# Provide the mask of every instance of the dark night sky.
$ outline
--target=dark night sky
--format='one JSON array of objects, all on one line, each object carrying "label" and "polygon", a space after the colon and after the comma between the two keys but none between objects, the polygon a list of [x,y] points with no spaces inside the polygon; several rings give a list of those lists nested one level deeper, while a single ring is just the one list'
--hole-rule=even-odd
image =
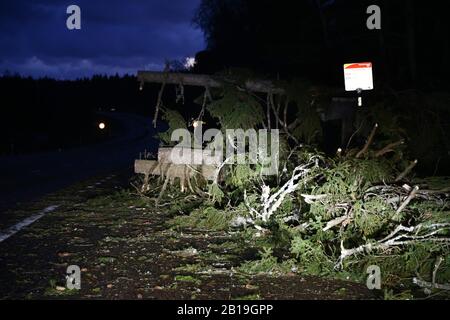
[{"label": "dark night sky", "polygon": [[[194,28],[191,21],[199,0],[80,0],[73,1],[54,0],[0,0],[0,73],[7,71],[38,77],[47,76],[70,79],[95,74],[134,74],[139,69],[159,70],[163,68],[165,59],[180,59],[193,55],[205,47],[203,36],[200,30]],[[66,29],[67,6],[75,4],[81,7],[81,30],[70,30]]]}]

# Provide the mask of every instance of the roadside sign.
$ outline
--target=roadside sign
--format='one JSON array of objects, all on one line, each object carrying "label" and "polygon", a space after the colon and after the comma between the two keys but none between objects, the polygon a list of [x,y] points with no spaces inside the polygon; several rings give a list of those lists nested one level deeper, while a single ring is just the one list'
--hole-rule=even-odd
[{"label": "roadside sign", "polygon": [[345,91],[352,91],[373,90],[373,83],[372,62],[365,62],[363,63],[350,63],[344,65]]}]

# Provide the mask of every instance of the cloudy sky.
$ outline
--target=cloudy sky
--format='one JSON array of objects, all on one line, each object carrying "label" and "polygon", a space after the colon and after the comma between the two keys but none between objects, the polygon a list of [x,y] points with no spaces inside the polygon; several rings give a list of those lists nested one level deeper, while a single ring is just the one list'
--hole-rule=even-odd
[{"label": "cloudy sky", "polygon": [[[0,0],[0,73],[8,72],[37,77],[44,76],[69,79],[97,74],[134,73],[139,69],[161,70],[166,59],[180,59],[193,55],[205,47],[202,31],[194,28],[191,22],[195,10],[201,0],[15,0]],[[66,26],[67,15],[66,10],[71,3],[81,7],[81,30],[68,30]]]}]

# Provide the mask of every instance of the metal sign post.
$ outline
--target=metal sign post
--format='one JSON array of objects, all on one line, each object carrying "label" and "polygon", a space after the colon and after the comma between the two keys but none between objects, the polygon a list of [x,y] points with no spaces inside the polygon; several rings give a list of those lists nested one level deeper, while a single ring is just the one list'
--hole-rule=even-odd
[{"label": "metal sign post", "polygon": [[358,97],[358,107],[361,107],[362,105],[362,99],[361,92],[362,94],[362,89],[358,88],[360,89],[357,89]]}]

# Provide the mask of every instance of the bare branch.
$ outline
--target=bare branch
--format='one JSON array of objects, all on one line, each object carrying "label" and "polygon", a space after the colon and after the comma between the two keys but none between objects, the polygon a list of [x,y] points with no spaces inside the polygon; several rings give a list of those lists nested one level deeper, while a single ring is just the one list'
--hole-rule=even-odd
[{"label": "bare branch", "polygon": [[375,157],[380,157],[386,154],[386,153],[393,152],[396,147],[401,145],[404,144],[404,140],[399,140],[399,141],[389,144],[382,149],[378,151],[375,153]]},{"label": "bare branch", "polygon": [[413,278],[413,283],[419,286],[420,287],[427,289],[433,289],[446,290],[450,290],[450,284],[442,284],[432,283],[418,279],[419,278]]},{"label": "bare branch", "polygon": [[[391,247],[395,247],[413,244],[419,242],[445,242],[450,243],[450,238],[438,236],[444,232],[448,232],[450,228],[450,223],[442,223],[438,224],[432,224],[430,225],[420,224],[416,226],[408,227],[401,225],[397,226],[396,229],[383,239],[378,241],[364,244],[352,249],[345,249],[342,240],[341,243],[341,253],[336,268],[341,268],[344,260],[349,257],[358,254],[362,254],[369,253],[376,250],[385,250]],[[423,231],[423,235],[419,233]]]},{"label": "bare branch", "polygon": [[325,195],[311,195],[301,194],[301,195],[304,199],[307,204],[314,204],[317,200],[321,200],[327,197],[329,195],[323,194]]},{"label": "bare branch", "polygon": [[410,193],[409,195],[402,204],[397,210],[394,216],[394,217],[402,212],[410,202],[416,196],[418,191],[419,191],[419,187],[417,185]]},{"label": "bare branch", "polygon": [[156,128],[158,116],[160,108],[162,105],[162,98],[166,83],[165,79],[164,79],[161,86],[160,90],[158,94],[157,104],[156,104],[154,117],[153,120],[153,124],[154,128]]},{"label": "bare branch", "polygon": [[267,222],[280,206],[287,195],[293,193],[298,187],[301,183],[305,183],[306,179],[305,179],[311,171],[313,165],[317,165],[317,157],[311,157],[310,161],[303,165],[297,166],[294,170],[290,179],[282,186],[275,193],[271,194],[271,190],[269,186],[263,184],[262,188],[261,197],[260,196],[261,202],[259,209],[252,208],[247,204],[250,212],[255,219],[260,219],[264,222]]},{"label": "bare branch", "polygon": [[401,181],[404,178],[409,174],[414,167],[418,164],[418,160],[417,159],[414,161],[400,174],[398,176],[395,180],[395,182]]},{"label": "bare branch", "polygon": [[323,228],[323,231],[326,231],[333,228],[334,227],[341,224],[346,221],[346,220],[350,218],[346,215],[344,216],[343,216],[336,218],[332,220],[327,223],[326,227]]},{"label": "bare branch", "polygon": [[[137,78],[139,82],[160,83],[166,82],[168,84],[179,84],[181,80],[183,84],[189,86],[198,86],[203,87],[207,86],[211,88],[218,88],[223,87],[223,85],[227,83],[237,85],[240,83],[234,78],[229,76],[225,77],[205,75],[203,74],[181,73],[171,73],[144,71],[138,71]],[[245,89],[254,92],[263,92],[265,93],[272,92],[276,94],[283,94],[286,92],[281,88],[276,88],[271,81],[256,79],[248,79],[245,83]]]},{"label": "bare branch", "polygon": [[270,110],[271,106],[274,110],[273,99],[273,94],[270,92],[268,92],[267,95],[267,104],[266,113],[268,128],[270,131],[271,127],[271,119]]},{"label": "bare branch", "polygon": [[363,148],[356,156],[356,158],[360,158],[361,157],[367,152],[369,148],[372,143],[374,137],[377,129],[378,128],[378,124],[375,124],[364,147]]}]

